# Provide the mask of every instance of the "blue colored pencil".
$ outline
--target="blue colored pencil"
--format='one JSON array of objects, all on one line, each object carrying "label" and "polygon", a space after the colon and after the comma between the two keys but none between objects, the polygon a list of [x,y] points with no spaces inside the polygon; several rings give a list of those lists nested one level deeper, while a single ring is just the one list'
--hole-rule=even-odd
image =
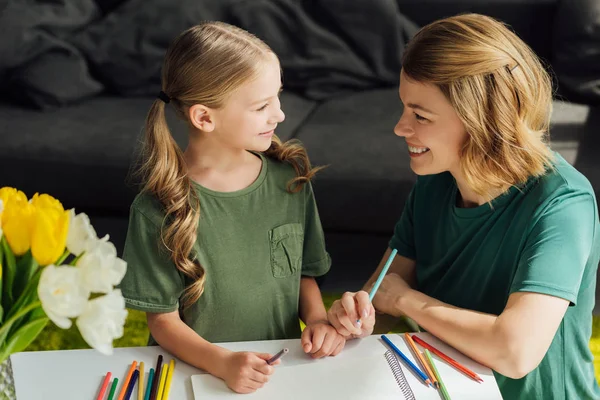
[{"label": "blue colored pencil", "polygon": [[388,271],[391,264],[393,260],[397,253],[397,249],[393,249],[377,279],[374,285],[369,294],[369,300],[372,301],[380,285]]},{"label": "blue colored pencil", "polygon": [[[391,264],[393,260],[397,253],[397,249],[393,249],[377,279],[374,285],[369,294],[369,300],[371,303],[380,285],[388,271]],[[356,321],[359,325],[361,320],[359,317]]]},{"label": "blue colored pencil", "polygon": [[151,392],[154,374],[154,368],[151,368],[149,372],[147,385],[146,390],[144,397],[144,400],[149,400]]},{"label": "blue colored pencil", "polygon": [[130,398],[134,388],[139,375],[139,371],[137,368],[133,373],[132,377],[127,388],[126,394],[125,395],[124,400],[130,400]]},{"label": "blue colored pencil", "polygon": [[382,335],[381,338],[396,354],[400,356],[405,363],[420,377],[427,386],[431,386],[431,382],[427,376],[408,358],[402,353],[400,349],[397,348],[391,340],[384,335]]}]

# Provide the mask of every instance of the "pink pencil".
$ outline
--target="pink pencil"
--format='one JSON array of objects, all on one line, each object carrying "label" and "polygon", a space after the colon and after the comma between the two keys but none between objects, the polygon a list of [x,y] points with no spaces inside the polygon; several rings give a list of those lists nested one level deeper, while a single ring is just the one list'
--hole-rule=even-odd
[{"label": "pink pencil", "polygon": [[105,377],[101,386],[100,391],[98,395],[97,400],[102,400],[106,391],[112,374],[110,373],[112,372],[108,372]]}]

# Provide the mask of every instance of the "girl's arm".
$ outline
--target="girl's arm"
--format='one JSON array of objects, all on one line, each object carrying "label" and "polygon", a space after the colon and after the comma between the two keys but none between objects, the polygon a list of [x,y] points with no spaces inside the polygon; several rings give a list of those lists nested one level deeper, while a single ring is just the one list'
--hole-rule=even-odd
[{"label": "girl's arm", "polygon": [[202,369],[215,376],[220,377],[222,376],[221,368],[223,364],[223,359],[232,352],[228,350],[213,344],[204,339],[182,321],[177,310],[169,313],[147,313],[147,320],[149,329],[153,337],[160,346],[183,361],[198,368]]},{"label": "girl's arm", "polygon": [[320,290],[314,278],[303,276],[301,278],[299,304],[299,313],[300,317],[305,324],[308,325],[318,322],[327,322],[327,315]]},{"label": "girl's arm", "polygon": [[384,312],[396,315],[405,314],[434,335],[471,358],[510,378],[517,379],[521,378],[536,368],[545,355],[551,343],[569,305],[569,301],[553,296],[529,292],[517,292],[510,295],[506,307],[499,316],[478,312],[449,305],[410,288],[402,278],[394,274],[387,276],[374,299],[375,307],[382,306]]},{"label": "girl's arm", "polygon": [[299,310],[300,318],[305,322],[306,327],[302,333],[301,340],[301,344],[305,353],[309,353],[314,358],[320,358],[326,356],[335,356],[342,350],[345,344],[345,340],[328,321],[320,290],[314,278],[310,277],[302,277],[300,287]]},{"label": "girl's arm", "polygon": [[[271,358],[271,354],[245,352],[233,352],[213,344],[204,339],[182,321],[178,311],[167,313],[147,313],[148,326],[153,337],[162,347],[178,358],[223,380],[233,390],[239,393],[251,393],[262,387],[268,380],[273,371],[273,367],[265,362]],[[279,360],[272,364],[273,365],[279,364]]]}]

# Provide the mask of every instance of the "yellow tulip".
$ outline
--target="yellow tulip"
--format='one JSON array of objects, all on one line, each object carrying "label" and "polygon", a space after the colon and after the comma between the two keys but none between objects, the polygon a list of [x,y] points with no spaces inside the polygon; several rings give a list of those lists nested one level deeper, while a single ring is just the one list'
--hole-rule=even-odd
[{"label": "yellow tulip", "polygon": [[[33,205],[29,203],[24,193],[19,191],[15,193],[8,193],[6,203],[3,199],[4,206],[4,210],[2,214],[2,226],[3,232],[13,253],[17,256],[23,255],[29,250],[32,230],[33,226],[34,209]],[[9,192],[5,191],[4,195]]]},{"label": "yellow tulip", "polygon": [[8,201],[8,200],[17,196],[27,199],[24,193],[23,192],[11,187],[3,187],[1,188],[0,189],[0,200],[2,200],[5,206]]},{"label": "yellow tulip", "polygon": [[55,263],[63,253],[65,249],[70,217],[69,212],[64,210],[62,205],[59,201],[48,195],[44,194],[40,195],[36,194],[32,199],[31,203],[35,208],[33,229],[31,243],[31,250],[33,256],[39,264],[43,266]]}]

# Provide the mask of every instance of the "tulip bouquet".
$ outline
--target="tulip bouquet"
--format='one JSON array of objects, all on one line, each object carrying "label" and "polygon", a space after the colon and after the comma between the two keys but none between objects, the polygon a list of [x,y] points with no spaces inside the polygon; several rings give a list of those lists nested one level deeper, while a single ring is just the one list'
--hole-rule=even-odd
[{"label": "tulip bouquet", "polygon": [[120,290],[114,288],[122,279],[126,270],[126,263],[118,257],[115,246],[106,237],[99,239],[88,218],[84,213],[76,214],[73,209],[65,210],[58,200],[46,194],[36,194],[29,200],[24,193],[13,188],[0,188],[0,363],[4,362],[11,354],[25,349],[39,334],[50,320],[63,330],[71,327],[73,318],[84,340],[92,347],[105,354],[111,354],[113,340],[122,336],[127,312]]}]

